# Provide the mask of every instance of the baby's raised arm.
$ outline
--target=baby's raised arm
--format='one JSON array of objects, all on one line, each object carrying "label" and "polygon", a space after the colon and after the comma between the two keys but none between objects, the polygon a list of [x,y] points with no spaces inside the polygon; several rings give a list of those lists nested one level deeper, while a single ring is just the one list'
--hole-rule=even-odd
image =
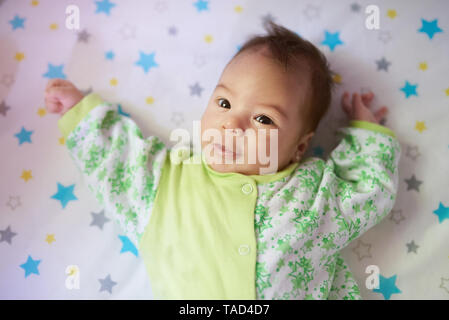
[{"label": "baby's raised arm", "polygon": [[163,142],[157,136],[151,136],[145,139],[142,135],[141,131],[132,119],[119,113],[117,109],[117,105],[105,102],[98,94],[92,93],[83,97],[82,93],[70,82],[62,79],[55,79],[48,82],[45,97],[46,104],[48,111],[62,115],[58,122],[58,126],[65,139],[69,154],[76,164],[86,181],[89,188],[100,204],[104,205],[107,214],[112,216],[133,243],[137,246],[149,219],[167,150]]}]

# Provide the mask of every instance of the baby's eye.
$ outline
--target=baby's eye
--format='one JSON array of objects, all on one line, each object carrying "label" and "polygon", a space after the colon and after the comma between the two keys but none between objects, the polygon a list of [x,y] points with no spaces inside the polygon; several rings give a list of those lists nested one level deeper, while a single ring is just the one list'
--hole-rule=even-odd
[{"label": "baby's eye", "polygon": [[221,98],[219,99],[218,100],[218,105],[222,106],[220,103],[220,101],[226,101],[227,105],[229,105],[230,108],[230,106],[229,101],[225,99]]},{"label": "baby's eye", "polygon": [[[262,122],[260,123],[267,125],[271,125],[275,123],[271,120],[271,119],[264,115],[261,115],[256,117],[256,122],[258,118],[265,118],[268,123],[264,123]],[[259,120],[258,122],[260,122]]]}]

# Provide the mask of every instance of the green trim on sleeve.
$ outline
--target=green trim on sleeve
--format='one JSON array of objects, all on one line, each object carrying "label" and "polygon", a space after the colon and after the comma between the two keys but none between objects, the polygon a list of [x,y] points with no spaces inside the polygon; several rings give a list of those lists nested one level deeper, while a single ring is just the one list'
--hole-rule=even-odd
[{"label": "green trim on sleeve", "polygon": [[396,138],[396,136],[394,132],[390,129],[382,125],[367,121],[357,120],[352,120],[349,122],[349,126],[359,128],[366,129],[383,133],[391,136],[395,138]]},{"label": "green trim on sleeve", "polygon": [[103,99],[99,95],[95,93],[91,93],[86,96],[79,102],[63,115],[58,121],[58,126],[60,131],[66,140],[68,135],[72,132],[82,119],[93,109],[98,105],[103,103]]}]

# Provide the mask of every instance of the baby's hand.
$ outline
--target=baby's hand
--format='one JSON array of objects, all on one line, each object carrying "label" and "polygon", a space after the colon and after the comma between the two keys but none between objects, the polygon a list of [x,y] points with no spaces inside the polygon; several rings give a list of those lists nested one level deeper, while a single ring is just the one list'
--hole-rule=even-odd
[{"label": "baby's hand", "polygon": [[371,92],[361,95],[357,93],[353,93],[352,104],[349,99],[349,94],[346,90],[342,96],[341,103],[343,109],[350,119],[351,120],[360,120],[372,122],[379,124],[382,119],[384,118],[388,111],[388,108],[385,106],[381,107],[377,112],[373,113],[370,109],[370,104],[374,96],[375,95]]},{"label": "baby's hand", "polygon": [[47,84],[45,92],[45,102],[48,112],[53,113],[57,113],[61,115],[65,114],[69,110],[75,105],[83,98],[83,94],[69,81],[62,79],[50,79]]}]

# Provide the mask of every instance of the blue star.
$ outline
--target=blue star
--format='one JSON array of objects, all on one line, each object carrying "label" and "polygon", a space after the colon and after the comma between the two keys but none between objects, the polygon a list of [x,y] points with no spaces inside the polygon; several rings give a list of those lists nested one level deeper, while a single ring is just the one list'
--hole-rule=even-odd
[{"label": "blue star", "polygon": [[422,19],[421,18],[422,24],[422,25],[421,29],[418,29],[418,32],[422,32],[427,34],[428,35],[430,39],[432,39],[434,34],[438,32],[442,32],[444,31],[437,26],[438,20],[439,19],[436,19],[432,21],[429,22],[429,21]]},{"label": "blue star", "polygon": [[113,60],[115,56],[115,55],[113,51],[108,51],[107,53],[106,51],[105,58],[109,60]]},{"label": "blue star", "polygon": [[146,74],[150,68],[153,67],[157,67],[158,65],[159,64],[155,63],[154,58],[155,53],[154,52],[150,54],[146,54],[141,51],[140,52],[140,57],[139,61],[136,62],[136,65],[141,65],[144,70]]},{"label": "blue star", "polygon": [[96,13],[104,12],[105,13],[109,16],[110,12],[110,9],[115,6],[117,5],[114,3],[109,2],[109,0],[104,0],[102,1],[96,1],[97,8],[95,12]]},{"label": "blue star", "polygon": [[121,253],[123,253],[129,251],[133,253],[136,257],[138,256],[138,252],[135,246],[134,245],[127,236],[119,236],[119,237],[122,242],[122,248],[120,252]]},{"label": "blue star", "polygon": [[207,1],[199,0],[195,3],[194,4],[199,12],[201,12],[203,10],[208,10],[208,3]]},{"label": "blue star", "polygon": [[449,207],[445,207],[440,201],[439,206],[440,207],[436,210],[432,212],[438,215],[439,221],[440,224],[444,219],[449,219]]},{"label": "blue star", "polygon": [[73,190],[75,185],[73,183],[71,186],[65,187],[59,183],[58,184],[58,192],[51,197],[52,198],[60,201],[62,205],[63,208],[65,208],[67,204],[70,200],[78,200],[74,194],[73,195]]},{"label": "blue star", "polygon": [[24,30],[24,21],[26,20],[25,18],[21,18],[17,15],[15,15],[14,19],[9,21],[10,24],[12,25],[13,29],[14,30],[18,28],[23,28]]},{"label": "blue star", "polygon": [[64,65],[55,66],[49,63],[48,66],[48,70],[44,75],[43,73],[43,77],[52,78],[59,78],[66,79],[66,75],[63,73],[63,69]]},{"label": "blue star", "polygon": [[389,278],[386,278],[379,274],[380,278],[379,285],[379,289],[373,289],[373,292],[377,292],[382,293],[383,297],[384,296],[385,300],[389,300],[392,294],[399,293],[403,293],[396,287],[395,283],[397,275],[395,275]]},{"label": "blue star", "polygon": [[407,98],[411,95],[415,95],[418,96],[416,89],[418,85],[411,85],[407,80],[405,86],[400,89],[402,91],[406,94],[406,98]]},{"label": "blue star", "polygon": [[25,270],[25,278],[29,275],[33,273],[39,275],[38,266],[40,264],[41,260],[33,260],[29,254],[27,259],[26,263],[25,263],[19,266]]},{"label": "blue star", "polygon": [[129,117],[130,117],[130,114],[129,113],[125,113],[122,109],[121,104],[118,104],[118,113],[124,116]]},{"label": "blue star", "polygon": [[343,43],[339,38],[339,32],[333,33],[334,34],[327,32],[329,31],[325,30],[325,40],[320,44],[327,45],[328,45],[331,51],[333,51],[336,45],[343,44]]},{"label": "blue star", "polygon": [[25,142],[27,142],[31,143],[31,134],[35,131],[27,131],[22,125],[22,128],[20,132],[14,135],[19,139],[19,145],[20,145]]},{"label": "blue star", "polygon": [[324,151],[320,146],[318,146],[314,148],[313,151],[314,156],[322,156]]}]

